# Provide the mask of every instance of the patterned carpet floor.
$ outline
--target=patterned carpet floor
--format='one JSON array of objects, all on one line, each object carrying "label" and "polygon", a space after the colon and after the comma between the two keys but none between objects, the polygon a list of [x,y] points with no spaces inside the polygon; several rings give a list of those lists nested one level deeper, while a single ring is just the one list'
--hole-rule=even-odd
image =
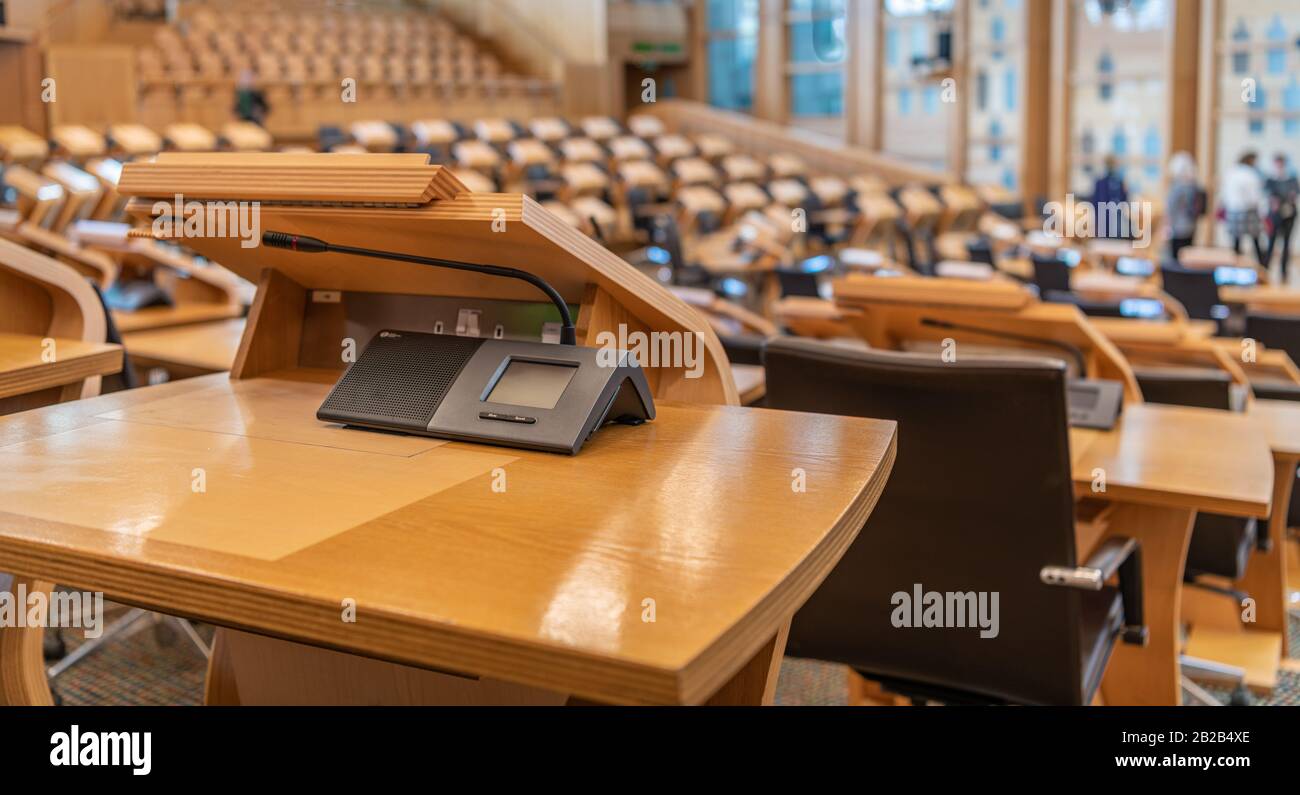
[{"label": "patterned carpet floor", "polygon": [[[138,623],[132,635],[111,641],[60,676],[53,687],[65,705],[196,705],[202,702],[206,660],[188,638],[167,621],[158,628],[147,619]],[[775,702],[779,705],[806,706],[846,706],[848,697],[846,669],[838,664],[787,657],[782,663]],[[1257,700],[1257,704],[1300,706],[1300,672],[1281,671],[1278,686],[1268,698]],[[1291,656],[1300,658],[1300,618],[1292,616],[1288,625]],[[106,625],[126,613],[126,607],[106,605]],[[213,630],[210,626],[196,625],[199,635],[210,644]],[[81,641],[68,632],[65,639],[69,650],[75,649]],[[1214,693],[1226,702],[1228,693]]]}]

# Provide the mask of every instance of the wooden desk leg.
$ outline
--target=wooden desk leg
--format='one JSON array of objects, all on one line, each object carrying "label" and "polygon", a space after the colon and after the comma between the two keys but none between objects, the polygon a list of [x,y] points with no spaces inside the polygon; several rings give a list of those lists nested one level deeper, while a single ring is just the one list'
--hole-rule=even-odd
[{"label": "wooden desk leg", "polygon": [[1149,640],[1144,648],[1117,642],[1102,682],[1104,700],[1107,705],[1178,705],[1181,700],[1179,674],[1181,590],[1187,551],[1195,510],[1117,503],[1112,514],[1108,534],[1138,539],[1142,547],[1143,603],[1145,621],[1149,629]]},{"label": "wooden desk leg", "polygon": [[213,642],[209,659],[205,683],[204,706],[239,706],[240,703],[235,672],[235,663],[223,628],[217,628],[214,634]]},{"label": "wooden desk leg", "polygon": [[[0,706],[51,706],[53,702],[46,675],[43,654],[44,627],[0,627]],[[17,591],[22,584],[28,597],[37,592],[44,592],[47,602],[54,584],[14,575],[9,588],[16,609],[26,610],[25,605],[17,601]]]},{"label": "wooden desk leg", "polygon": [[1267,532],[1273,546],[1269,552],[1254,551],[1249,560],[1246,574],[1236,585],[1256,601],[1256,622],[1245,625],[1248,629],[1278,633],[1282,638],[1282,656],[1287,657],[1286,552],[1287,520],[1296,468],[1300,460],[1292,457],[1274,455],[1275,465],[1271,515],[1266,525],[1261,523],[1260,532]]},{"label": "wooden desk leg", "polygon": [[765,643],[745,665],[704,704],[711,706],[736,706],[740,705],[759,706],[771,706],[774,702],[777,681],[791,622],[787,620],[769,642]]}]

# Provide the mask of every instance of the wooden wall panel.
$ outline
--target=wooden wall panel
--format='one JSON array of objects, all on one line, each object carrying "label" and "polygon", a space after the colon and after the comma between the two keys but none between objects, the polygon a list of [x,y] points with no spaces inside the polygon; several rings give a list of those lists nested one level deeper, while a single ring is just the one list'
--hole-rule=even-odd
[{"label": "wooden wall panel", "polygon": [[112,123],[127,123],[136,121],[136,82],[134,52],[131,48],[111,45],[55,45],[47,51],[47,71],[56,81],[57,101],[49,104],[49,120],[51,125],[66,124],[83,124],[93,127],[102,127]]}]

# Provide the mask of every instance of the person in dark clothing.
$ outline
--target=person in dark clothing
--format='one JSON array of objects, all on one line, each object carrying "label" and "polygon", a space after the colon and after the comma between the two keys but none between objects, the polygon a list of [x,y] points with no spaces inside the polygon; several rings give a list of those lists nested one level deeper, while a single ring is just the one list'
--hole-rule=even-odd
[{"label": "person in dark clothing", "polygon": [[1290,240],[1295,224],[1297,209],[1297,198],[1300,194],[1300,181],[1289,165],[1287,157],[1283,152],[1274,156],[1274,171],[1264,183],[1268,202],[1268,238],[1265,267],[1270,267],[1277,242],[1281,238],[1281,277],[1283,284],[1287,280],[1290,255]]},{"label": "person in dark clothing", "polygon": [[239,120],[252,122],[262,126],[269,110],[264,92],[257,88],[251,71],[245,70],[240,76],[236,89],[234,113]]},{"label": "person in dark clothing", "polygon": [[[1120,172],[1117,158],[1110,154],[1104,161],[1105,172],[1095,181],[1092,199],[1096,225],[1094,229],[1098,238],[1118,238],[1127,237],[1127,188]],[[1117,224],[1113,229],[1110,220],[1116,220]],[[1119,204],[1118,212],[1112,205]]]}]

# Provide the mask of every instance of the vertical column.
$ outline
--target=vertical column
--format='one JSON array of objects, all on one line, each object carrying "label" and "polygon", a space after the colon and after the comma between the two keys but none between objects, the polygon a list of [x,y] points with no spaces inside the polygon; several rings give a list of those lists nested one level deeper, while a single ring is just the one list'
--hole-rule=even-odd
[{"label": "vertical column", "polygon": [[[1197,148],[1199,111],[1198,72],[1198,57],[1201,16],[1201,0],[1173,0],[1170,10],[1171,22],[1168,32],[1169,40],[1167,91],[1168,99],[1165,158],[1177,151],[1195,152]],[[1167,188],[1168,176],[1166,172],[1164,184]]]},{"label": "vertical column", "polygon": [[1052,45],[1054,4],[1042,2],[1024,3],[1022,59],[1022,93],[1020,188],[1027,212],[1033,212],[1032,204],[1036,196],[1048,196],[1052,191],[1049,174],[1049,160],[1053,155],[1050,144],[1052,124]]},{"label": "vertical column", "polygon": [[881,149],[881,104],[883,100],[882,80],[884,43],[883,38],[883,0],[848,0],[846,11],[846,42],[847,46],[844,90],[846,140],[849,145],[875,151]]},{"label": "vertical column", "polygon": [[785,74],[787,56],[785,14],[786,0],[760,0],[757,60],[755,67],[755,86],[754,115],[758,118],[786,125],[788,119],[788,81]]},{"label": "vertical column", "polygon": [[962,182],[966,179],[968,155],[969,93],[971,89],[968,51],[969,29],[968,0],[954,0],[951,25],[952,59],[951,74],[956,86],[955,100],[950,110],[949,140],[950,156],[948,162],[948,170],[953,181]]},{"label": "vertical column", "polygon": [[1050,126],[1048,150],[1048,199],[1058,200],[1065,195],[1069,187],[1071,151],[1070,142],[1070,112],[1072,96],[1071,76],[1073,63],[1073,38],[1072,25],[1074,13],[1073,0],[1052,0],[1051,18],[1050,75],[1049,105],[1050,109]]}]

